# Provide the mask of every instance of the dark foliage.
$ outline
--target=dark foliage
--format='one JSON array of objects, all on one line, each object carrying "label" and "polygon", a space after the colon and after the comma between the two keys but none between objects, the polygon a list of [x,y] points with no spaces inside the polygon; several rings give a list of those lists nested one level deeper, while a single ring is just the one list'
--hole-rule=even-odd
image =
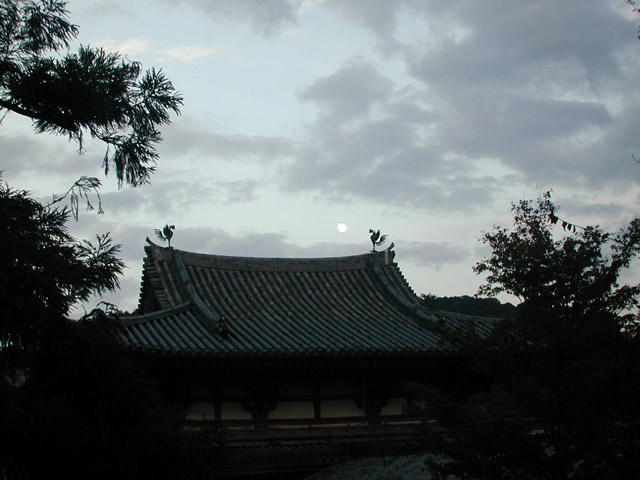
[{"label": "dark foliage", "polygon": [[636,333],[639,286],[618,285],[620,272],[629,266],[640,249],[640,223],[637,218],[616,234],[609,234],[596,227],[586,227],[554,240],[553,229],[557,222],[557,208],[546,194],[536,202],[523,201],[514,206],[514,227],[512,231],[500,226],[485,234],[482,239],[492,247],[492,254],[474,267],[478,273],[489,273],[479,293],[492,294],[504,291],[523,298],[515,318],[501,321],[488,341],[474,343],[476,358],[473,370],[495,379],[492,392],[474,397],[464,408],[467,422],[439,416],[449,433],[441,444],[453,461],[442,471],[473,479],[632,479],[638,463],[637,454],[640,449],[640,413],[636,407],[640,399],[635,383],[640,376],[640,338]]},{"label": "dark foliage", "polygon": [[615,234],[608,233],[597,227],[589,226],[559,240],[553,238],[552,227],[557,222],[556,209],[547,193],[536,202],[522,201],[513,207],[515,229],[511,231],[500,226],[483,235],[483,242],[492,247],[492,255],[477,264],[474,268],[475,273],[487,274],[486,283],[480,287],[479,293],[492,296],[504,292],[517,296],[526,304],[547,310],[557,316],[579,318],[585,314],[596,312],[607,313],[616,321],[626,317],[618,317],[618,313],[637,306],[640,286],[619,286],[617,282],[621,271],[629,266],[640,250],[640,219],[633,219],[628,226]]},{"label": "dark foliage", "polygon": [[107,53],[103,49],[81,46],[77,53],[68,53],[70,42],[78,35],[78,27],[69,23],[65,0],[40,0],[25,2],[17,0],[0,0],[0,108],[32,118],[36,133],[48,132],[65,135],[76,142],[82,152],[85,133],[104,142],[108,145],[104,158],[105,174],[114,167],[119,183],[135,186],[148,182],[158,158],[156,147],[161,140],[159,127],[170,122],[170,112],[178,113],[183,101],[163,72],[153,69],[142,72],[141,64],[126,60],[116,53]]},{"label": "dark foliage", "polygon": [[[79,202],[86,201],[88,209],[94,209],[89,196],[97,195],[100,212],[99,180],[82,176],[65,194],[46,205],[31,199],[26,191],[14,190],[0,181],[0,403],[0,479],[36,479],[56,477],[71,479],[168,479],[201,477],[211,446],[219,442],[219,432],[184,430],[184,412],[171,409],[159,396],[142,371],[127,358],[119,342],[117,324],[98,309],[78,322],[67,319],[73,304],[119,288],[118,278],[125,266],[118,256],[120,246],[113,244],[108,234],[98,235],[94,242],[74,240],[66,229],[70,214],[77,218]],[[107,143],[104,165],[107,172],[113,166],[120,184],[140,185],[148,180],[157,159],[155,147],[160,140],[158,127],[169,122],[169,112],[177,112],[182,100],[162,73],[152,69],[143,74],[139,64],[101,50],[82,46],[76,54],[66,52],[79,29],[67,21],[66,2],[55,0],[0,0],[0,109],[31,117],[36,131],[63,134],[78,142],[81,151],[86,133]],[[60,206],[64,197],[70,199],[70,209]]]},{"label": "dark foliage", "polygon": [[513,318],[516,314],[516,307],[510,303],[500,303],[500,301],[494,298],[478,298],[465,295],[452,297],[438,297],[432,294],[422,295],[422,303],[425,307],[436,310],[440,310],[478,316],[500,318]]},{"label": "dark foliage", "polygon": [[77,242],[71,237],[67,228],[69,213],[66,209],[48,207],[30,198],[26,191],[14,191],[0,180],[0,301],[3,306],[3,319],[0,323],[0,341],[3,355],[16,350],[29,350],[37,346],[46,325],[64,318],[74,303],[88,299],[90,295],[116,291],[119,286],[119,279],[125,264],[117,257],[121,246],[113,244],[108,234],[98,236],[95,244],[87,241]]},{"label": "dark foliage", "polygon": [[[67,478],[187,478],[198,463],[186,461],[197,454],[198,442],[182,431],[182,411],[178,416],[165,405],[142,375],[124,356],[117,338],[117,325],[99,311],[90,319],[74,322],[66,318],[71,305],[93,294],[116,290],[123,263],[117,257],[119,246],[113,245],[107,235],[98,236],[95,243],[75,241],[67,231],[68,211],[40,204],[23,191],[12,191],[4,182],[0,187],[0,300],[4,308],[0,324],[0,353],[2,360],[0,375],[0,477],[5,478],[49,478],[52,472]],[[24,386],[17,380],[26,379]]]},{"label": "dark foliage", "polygon": [[18,389],[5,382],[0,393],[0,400],[6,412],[0,419],[0,473],[3,478],[50,478],[53,472],[61,478],[74,479],[160,479],[191,478],[203,469],[196,456],[197,438],[182,429],[184,412],[172,411],[156,393],[153,386],[131,362],[124,357],[116,336],[117,324],[99,312],[94,318],[77,322],[65,320],[44,327],[45,337],[35,355],[26,384]]}]

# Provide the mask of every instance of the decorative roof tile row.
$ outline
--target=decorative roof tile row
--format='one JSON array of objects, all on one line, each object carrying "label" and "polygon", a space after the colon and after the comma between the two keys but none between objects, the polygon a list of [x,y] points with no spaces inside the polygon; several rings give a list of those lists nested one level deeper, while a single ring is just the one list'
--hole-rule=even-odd
[{"label": "decorative roof tile row", "polygon": [[335,258],[295,259],[233,257],[190,253],[149,244],[144,266],[139,313],[122,319],[122,341],[130,349],[155,354],[222,358],[354,356],[417,356],[450,352],[452,347],[443,340],[443,329],[454,326],[459,320],[435,316],[425,311],[393,261],[394,251]]}]

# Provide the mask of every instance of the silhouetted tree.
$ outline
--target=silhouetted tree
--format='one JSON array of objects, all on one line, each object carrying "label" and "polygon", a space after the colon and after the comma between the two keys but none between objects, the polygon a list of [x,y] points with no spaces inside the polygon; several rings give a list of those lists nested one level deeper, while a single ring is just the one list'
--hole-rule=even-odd
[{"label": "silhouetted tree", "polygon": [[480,298],[472,297],[467,295],[451,297],[438,297],[432,294],[421,295],[422,303],[425,307],[432,309],[486,317],[503,318],[508,318],[516,315],[516,307],[510,303],[501,303],[497,298]]},{"label": "silhouetted tree", "polygon": [[47,324],[65,318],[74,303],[88,299],[91,295],[115,291],[119,286],[119,279],[125,264],[117,257],[121,246],[112,243],[109,234],[99,235],[94,243],[83,241],[79,242],[72,238],[67,229],[69,210],[46,206],[30,198],[26,191],[16,191],[0,180],[0,301],[3,310],[0,325],[0,351],[4,355],[17,350],[31,350],[37,346]]},{"label": "silhouetted tree", "polygon": [[184,430],[184,412],[173,410],[157,393],[153,385],[123,351],[118,336],[118,324],[98,308],[78,322],[67,319],[71,305],[93,294],[116,290],[124,262],[117,258],[120,246],[112,244],[108,235],[98,236],[95,243],[75,241],[67,231],[68,210],[44,205],[28,197],[27,192],[12,190],[3,182],[0,186],[0,301],[2,305],[0,320],[0,479],[50,478],[52,471],[67,479],[138,479],[142,478],[167,479],[196,477],[202,473],[219,437],[204,436],[206,432]]},{"label": "silhouetted tree", "polygon": [[640,220],[635,219],[617,233],[610,234],[597,227],[586,227],[556,240],[552,232],[557,220],[557,208],[546,193],[536,202],[522,201],[513,206],[514,230],[498,227],[482,236],[493,252],[475,266],[475,272],[488,274],[479,294],[509,293],[522,299],[516,318],[498,322],[493,334],[476,353],[475,370],[495,379],[495,390],[471,401],[467,412],[483,410],[485,415],[452,422],[443,417],[454,441],[441,444],[453,460],[445,470],[465,478],[518,479],[625,479],[634,477],[640,448],[640,413],[636,407],[640,398],[635,384],[640,375],[640,338],[637,334],[637,312],[640,290],[637,285],[619,285],[619,275],[640,252]]},{"label": "silhouetted tree", "polygon": [[123,59],[118,53],[107,53],[103,49],[81,46],[77,53],[69,53],[70,42],[78,35],[79,28],[69,22],[65,0],[0,0],[0,112],[13,112],[31,118],[36,132],[48,132],[65,135],[77,142],[81,152],[86,133],[108,144],[103,164],[106,173],[114,166],[119,184],[126,183],[135,186],[146,183],[154,170],[158,156],[155,147],[162,140],[158,127],[170,122],[170,112],[178,113],[183,101],[163,72],[152,68],[143,73],[140,63]]},{"label": "silhouetted tree", "polygon": [[[183,429],[184,413],[171,410],[156,393],[153,386],[121,350],[116,324],[99,309],[80,321],[68,320],[72,304],[119,288],[118,278],[125,264],[118,257],[120,245],[113,244],[108,234],[98,235],[95,242],[77,241],[68,233],[69,215],[77,216],[78,203],[101,186],[96,178],[82,177],[64,195],[44,204],[32,199],[26,191],[12,189],[0,180],[0,425],[0,479],[40,479],[57,475],[67,479],[188,478],[202,471],[200,434],[190,434]],[[150,70],[141,75],[141,65],[121,59],[118,54],[82,46],[76,54],[66,52],[79,29],[68,22],[64,0],[0,0],[0,111],[17,113],[33,119],[35,131],[63,134],[76,141],[81,151],[85,134],[106,142],[105,172],[115,166],[117,181],[135,186],[147,182],[157,159],[155,147],[160,140],[158,127],[169,122],[169,112],[177,113],[182,100],[161,71]],[[71,208],[62,206],[61,198],[70,198]]]},{"label": "silhouetted tree", "polygon": [[172,410],[157,394],[152,383],[145,379],[143,372],[126,358],[117,339],[117,324],[99,311],[78,322],[66,320],[44,327],[45,338],[34,354],[30,374],[20,390],[4,382],[4,407],[13,411],[0,420],[0,475],[4,478],[50,478],[52,473],[66,479],[163,479],[190,478],[201,466],[193,454],[194,436],[183,429],[184,412]]}]

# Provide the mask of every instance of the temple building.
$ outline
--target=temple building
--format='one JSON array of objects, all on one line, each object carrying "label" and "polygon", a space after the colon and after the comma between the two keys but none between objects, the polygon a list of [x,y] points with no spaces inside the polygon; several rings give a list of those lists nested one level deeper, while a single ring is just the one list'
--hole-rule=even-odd
[{"label": "temple building", "polygon": [[338,461],[347,454],[371,448],[396,452],[424,435],[425,421],[412,414],[417,383],[465,397],[487,387],[486,380],[470,374],[467,369],[469,359],[451,335],[467,326],[484,335],[491,329],[491,320],[424,309],[395,262],[393,245],[384,251],[344,257],[322,258],[257,258],[199,254],[158,246],[147,239],[139,306],[135,314],[121,318],[122,339],[130,354],[145,365],[167,399],[185,407],[190,425],[211,425],[226,429],[228,437],[220,478],[237,478],[251,474],[284,478],[313,472]]}]

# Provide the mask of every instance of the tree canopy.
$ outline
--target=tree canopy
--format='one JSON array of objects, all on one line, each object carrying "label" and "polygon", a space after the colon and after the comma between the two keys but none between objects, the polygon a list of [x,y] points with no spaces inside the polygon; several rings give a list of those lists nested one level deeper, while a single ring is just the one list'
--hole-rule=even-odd
[{"label": "tree canopy", "polygon": [[510,303],[501,303],[497,298],[477,298],[466,295],[450,297],[438,297],[432,294],[422,295],[421,298],[423,306],[432,309],[486,317],[507,318],[515,316],[516,312],[516,307]]},{"label": "tree canopy", "polygon": [[48,132],[67,136],[78,144],[79,150],[83,150],[85,134],[100,140],[107,145],[103,163],[105,174],[114,168],[119,184],[137,186],[148,182],[158,159],[156,147],[161,140],[159,127],[170,122],[170,113],[179,114],[183,100],[162,71],[153,68],[143,72],[140,63],[125,60],[117,53],[107,53],[101,48],[80,46],[76,54],[69,51],[71,43],[78,35],[79,28],[69,22],[65,1],[57,0],[0,0],[0,113],[12,112],[32,118],[36,133]]},{"label": "tree canopy", "polygon": [[[640,219],[635,218],[624,228],[614,234],[606,232],[597,226],[577,227],[557,218],[557,209],[547,192],[535,202],[522,201],[512,207],[514,215],[514,227],[512,231],[504,227],[497,227],[491,232],[483,233],[482,241],[491,247],[493,253],[474,266],[474,271],[479,274],[488,274],[478,293],[492,296],[505,292],[515,295],[525,303],[541,306],[555,314],[587,315],[594,312],[605,312],[613,316],[637,306],[640,293],[640,285],[619,285],[618,280],[622,271],[627,268],[640,251]],[[559,240],[554,239],[552,227],[561,224],[569,234]]]},{"label": "tree canopy", "polygon": [[3,306],[3,320],[0,324],[0,343],[6,348],[30,349],[37,344],[45,325],[66,317],[73,304],[86,300],[93,294],[100,294],[117,290],[124,264],[118,257],[120,246],[113,243],[108,234],[98,235],[95,242],[84,241],[78,242],[68,233],[69,209],[43,205],[28,196],[28,192],[13,190],[0,179],[0,301]]},{"label": "tree canopy", "polygon": [[[81,176],[62,197],[54,196],[49,205],[36,201],[24,190],[11,189],[0,177],[0,389],[0,477],[4,479],[49,478],[53,471],[66,478],[188,478],[202,474],[201,462],[194,460],[202,443],[199,435],[193,435],[183,429],[184,413],[166,404],[140,369],[124,355],[117,333],[117,324],[98,309],[76,322],[68,319],[72,304],[117,288],[124,264],[118,257],[120,246],[112,242],[109,234],[97,235],[94,242],[75,240],[68,231],[69,215],[77,216],[78,203],[84,199],[92,209],[88,195],[98,191],[100,180]],[[122,60],[118,54],[81,46],[76,54],[67,52],[79,29],[67,21],[66,2],[54,0],[0,0],[0,109],[32,118],[35,131],[66,135],[77,142],[81,151],[85,134],[106,142],[105,171],[114,166],[118,182],[135,186],[147,182],[157,159],[155,147],[160,140],[159,126],[168,123],[170,111],[177,113],[182,100],[162,72],[151,69],[143,74],[139,63]],[[69,198],[71,207],[62,206],[62,198]]]},{"label": "tree canopy", "polygon": [[[488,275],[478,294],[510,293],[523,299],[514,318],[498,321],[490,338],[474,343],[475,359],[471,369],[493,380],[492,391],[476,397],[456,411],[468,414],[442,418],[453,440],[441,444],[453,460],[446,471],[469,479],[624,479],[633,477],[640,445],[640,413],[635,407],[640,399],[635,383],[640,376],[640,337],[637,332],[640,291],[638,285],[619,285],[620,276],[640,251],[640,220],[634,219],[616,233],[609,233],[596,226],[575,227],[558,218],[558,209],[547,192],[536,201],[522,201],[513,205],[514,223],[512,229],[497,226],[481,238],[493,251],[475,266],[476,273]],[[481,407],[482,415],[471,415],[474,406]],[[561,238],[553,234],[562,226]]]}]

